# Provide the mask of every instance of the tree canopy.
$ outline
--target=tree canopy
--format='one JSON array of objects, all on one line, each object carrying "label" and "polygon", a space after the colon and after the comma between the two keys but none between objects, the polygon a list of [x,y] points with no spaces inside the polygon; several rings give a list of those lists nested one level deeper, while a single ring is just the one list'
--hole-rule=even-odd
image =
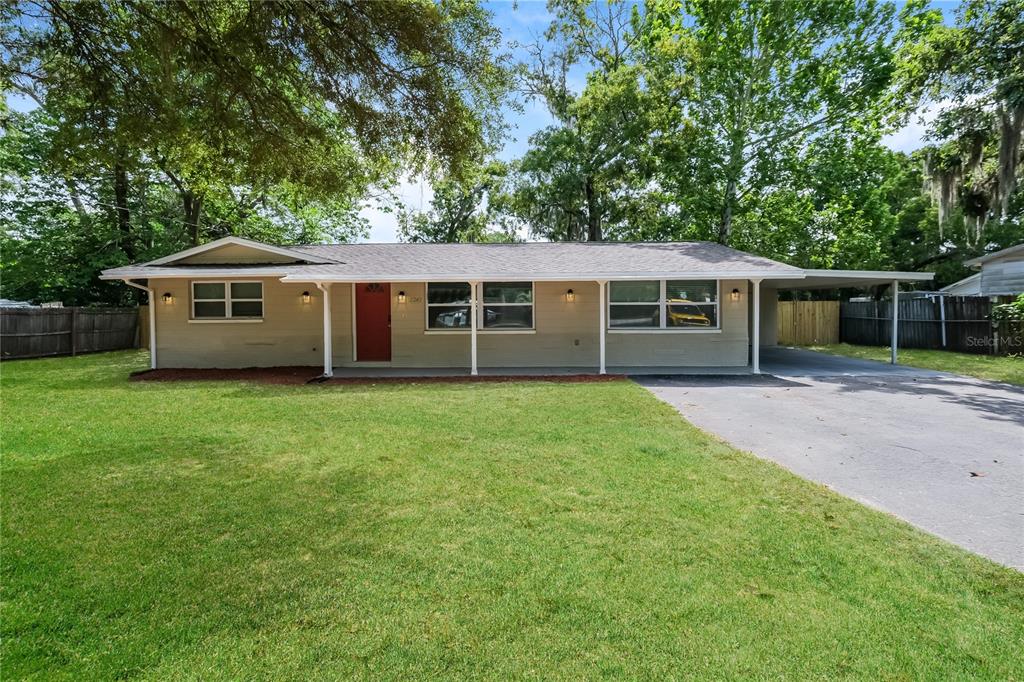
[{"label": "tree canopy", "polygon": [[[430,178],[435,195],[427,208],[398,207],[399,237],[411,241],[708,239],[808,267],[938,269],[940,285],[965,276],[964,259],[1024,240],[1024,19],[1024,0],[966,0],[948,17],[925,1],[813,0],[549,0],[552,24],[529,45],[509,45],[487,10],[472,0],[370,2],[264,3],[134,0],[32,0],[1,7],[4,92],[35,102],[32,111],[3,110],[0,142],[3,291],[6,297],[112,303],[125,294],[95,281],[100,268],[148,258],[230,233],[280,243],[355,239],[367,234],[360,208],[410,174]],[[552,122],[534,133],[518,158],[497,161],[511,109],[510,93],[544,104]],[[885,137],[924,114],[926,146],[909,154],[889,148]]]},{"label": "tree canopy", "polygon": [[[393,2],[243,3],[184,0],[94,0],[86,3],[44,0],[5,7],[2,16],[4,93],[18,93],[39,105],[29,116],[5,112],[5,130],[38,146],[35,168],[5,166],[5,181],[19,187],[30,177],[51,177],[38,201],[59,201],[62,193],[79,213],[105,213],[116,226],[117,244],[128,261],[145,252],[147,214],[173,196],[179,206],[173,219],[180,242],[196,244],[215,236],[243,233],[275,241],[345,239],[361,230],[355,217],[360,201],[392,183],[399,170],[441,170],[457,178],[494,143],[503,125],[498,112],[509,82],[498,32],[476,2],[412,0]],[[8,243],[31,225],[8,223]],[[23,207],[10,206],[4,215],[9,222]],[[25,240],[38,240],[43,235],[24,233]]]}]

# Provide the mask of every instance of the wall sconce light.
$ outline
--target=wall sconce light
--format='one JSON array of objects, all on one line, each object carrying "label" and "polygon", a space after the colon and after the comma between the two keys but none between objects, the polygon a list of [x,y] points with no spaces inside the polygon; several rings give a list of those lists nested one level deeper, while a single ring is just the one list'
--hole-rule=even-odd
[{"label": "wall sconce light", "polygon": [[169,304],[173,303],[173,296],[171,293],[167,292],[162,295],[162,300],[164,304]]},{"label": "wall sconce light", "polygon": [[307,304],[311,303],[311,296],[309,291],[304,291],[301,296],[302,302],[303,304]]},{"label": "wall sconce light", "polygon": [[734,288],[731,293],[730,297],[733,302],[738,302],[740,299],[740,293],[739,289],[735,288]]},{"label": "wall sconce light", "polygon": [[570,303],[575,301],[575,295],[574,290],[570,288],[571,289],[568,289],[565,295],[566,301]]},{"label": "wall sconce light", "polygon": [[406,294],[403,289],[403,291],[398,291],[397,299],[398,303],[403,304],[406,302]]}]

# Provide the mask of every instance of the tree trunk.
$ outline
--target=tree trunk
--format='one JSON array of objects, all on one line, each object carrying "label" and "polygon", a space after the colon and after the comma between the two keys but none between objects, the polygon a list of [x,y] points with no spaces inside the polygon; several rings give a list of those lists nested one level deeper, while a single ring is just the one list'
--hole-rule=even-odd
[{"label": "tree trunk", "polygon": [[738,128],[732,135],[732,141],[728,161],[726,165],[726,185],[723,200],[721,217],[717,242],[727,245],[730,240],[735,208],[737,200],[739,182],[742,176],[745,163],[744,150],[746,143],[746,135],[744,131]]},{"label": "tree trunk", "polygon": [[997,173],[996,197],[999,207],[999,217],[1004,220],[1007,218],[1010,198],[1015,189],[1016,171],[1022,134],[1024,130],[1024,104],[1019,104],[1008,110],[1004,105],[999,107],[1000,134]]},{"label": "tree trunk", "polygon": [[114,180],[115,213],[120,236],[119,240],[121,248],[130,262],[134,262],[138,259],[133,239],[128,201],[129,186],[126,168],[121,156],[119,156],[119,160],[115,162],[113,170]]},{"label": "tree trunk", "polygon": [[190,191],[186,191],[182,193],[182,198],[185,224],[189,231],[190,242],[194,246],[199,246],[201,237],[200,228],[203,198]]},{"label": "tree trunk", "polygon": [[725,194],[723,200],[723,206],[717,241],[722,244],[728,244],[731,234],[733,215],[733,205],[735,201],[736,193],[736,181],[730,178],[727,183]]},{"label": "tree trunk", "polygon": [[586,197],[588,219],[588,232],[587,237],[588,241],[603,241],[601,218],[592,176],[587,175],[584,188]]}]

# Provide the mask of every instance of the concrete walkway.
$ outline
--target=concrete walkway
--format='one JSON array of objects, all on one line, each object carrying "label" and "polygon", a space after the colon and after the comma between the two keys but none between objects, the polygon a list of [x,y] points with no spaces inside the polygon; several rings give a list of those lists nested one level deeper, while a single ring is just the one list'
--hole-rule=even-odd
[{"label": "concrete walkway", "polygon": [[719,377],[635,377],[636,381],[679,410],[689,421],[738,447],[775,462],[801,476],[826,485],[847,496],[896,515],[929,532],[996,561],[1024,571],[1024,389],[947,374],[780,348],[769,352],[763,366],[775,376]]}]

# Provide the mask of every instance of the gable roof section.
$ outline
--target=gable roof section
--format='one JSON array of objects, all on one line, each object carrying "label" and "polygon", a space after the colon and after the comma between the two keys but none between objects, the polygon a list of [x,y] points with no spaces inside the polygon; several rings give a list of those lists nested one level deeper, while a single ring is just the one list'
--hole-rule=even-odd
[{"label": "gable roof section", "polygon": [[408,243],[310,245],[277,247],[231,238],[205,245],[209,248],[242,242],[272,253],[289,253],[297,262],[271,263],[180,263],[190,252],[183,252],[157,261],[103,271],[102,279],[272,277],[292,282],[441,281],[486,281],[519,280],[546,281],[672,279],[761,279],[771,288],[818,288],[855,287],[897,281],[924,281],[932,279],[933,273],[899,272],[806,270],[709,242],[543,242],[508,244],[454,244]]},{"label": "gable roof section", "polygon": [[978,272],[951,284],[941,288],[940,291],[956,295],[978,295],[980,291],[981,272]]},{"label": "gable roof section", "polygon": [[249,264],[182,264],[182,259],[202,252],[194,249],[150,262],[107,270],[102,273],[102,279],[186,277],[276,276],[288,281],[455,281],[517,279],[564,281],[587,279],[702,278],[760,278],[801,277],[803,270],[773,260],[752,255],[711,242],[588,242],[493,244],[439,244],[417,243],[309,245],[286,247],[273,247],[237,238],[227,238],[204,246],[208,250],[229,243],[243,242],[273,253],[286,252],[306,262]]},{"label": "gable roof section", "polygon": [[1006,258],[1013,256],[1019,256],[1024,259],[1024,242],[1010,247],[969,260],[965,261],[964,265],[968,267],[976,267],[980,268],[985,263],[995,260]]},{"label": "gable roof section", "polygon": [[[266,254],[269,262],[316,263],[330,263],[335,261],[331,259],[286,247],[270,245],[238,237],[231,236],[220,239],[142,264],[146,266],[158,266],[178,263],[222,249],[226,247],[235,246]],[[213,259],[203,258],[203,262],[207,264],[222,264]]]}]

